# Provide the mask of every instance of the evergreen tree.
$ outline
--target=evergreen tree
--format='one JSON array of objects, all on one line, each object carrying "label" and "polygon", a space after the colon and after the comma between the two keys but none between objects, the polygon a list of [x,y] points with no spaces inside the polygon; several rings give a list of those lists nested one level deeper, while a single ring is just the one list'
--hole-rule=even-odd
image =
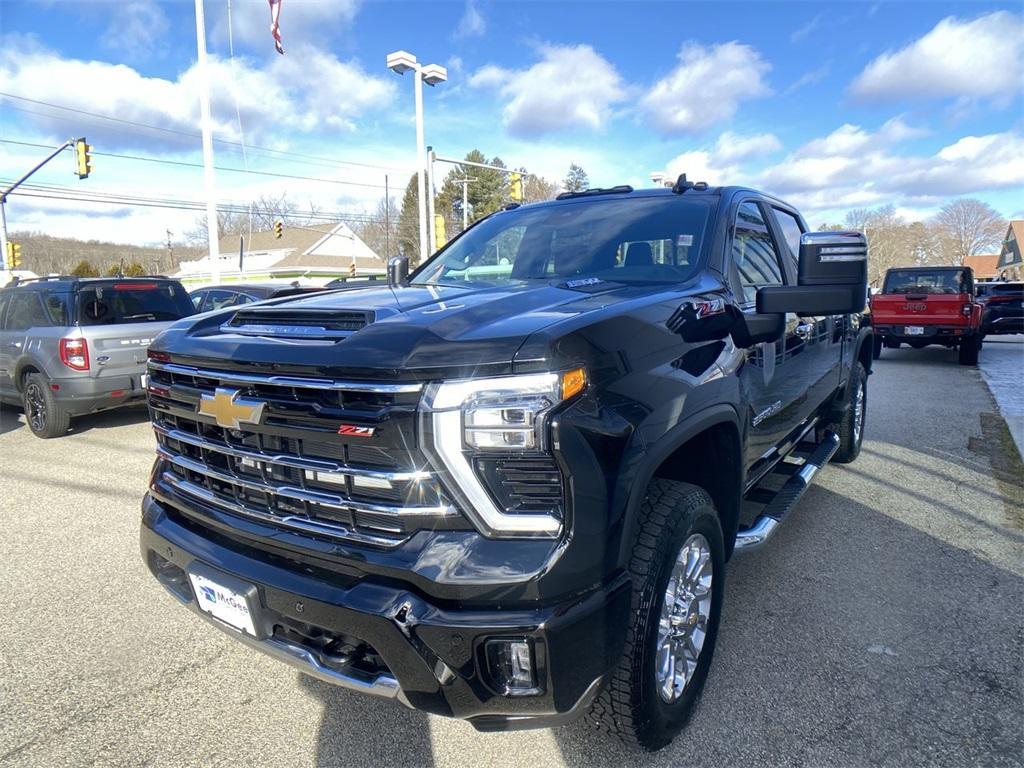
[{"label": "evergreen tree", "polygon": [[566,192],[578,192],[586,190],[589,186],[589,180],[587,174],[583,168],[573,162],[562,184]]},{"label": "evergreen tree", "polygon": [[402,201],[397,230],[397,242],[398,252],[410,259],[410,264],[417,264],[419,260],[419,247],[418,190],[417,177],[414,173],[407,185]]},{"label": "evergreen tree", "polygon": [[88,260],[82,259],[71,271],[71,275],[78,277],[98,277],[99,273]]}]

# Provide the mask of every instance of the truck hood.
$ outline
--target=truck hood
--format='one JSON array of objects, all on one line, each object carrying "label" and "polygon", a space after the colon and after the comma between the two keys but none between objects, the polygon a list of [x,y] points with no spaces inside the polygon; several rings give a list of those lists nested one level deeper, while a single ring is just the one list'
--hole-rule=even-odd
[{"label": "truck hood", "polygon": [[[154,343],[152,350],[169,354],[177,361],[234,368],[257,366],[284,372],[317,372],[328,376],[369,378],[462,376],[509,373],[517,350],[532,333],[562,321],[652,293],[649,286],[629,286],[607,282],[571,288],[562,283],[504,287],[470,288],[438,286],[380,287],[341,290],[204,314],[175,324]],[[242,334],[225,325],[238,313],[268,307],[281,312],[279,323],[286,325],[289,312],[316,311],[367,312],[369,323],[341,339],[307,339],[275,335],[271,330],[265,335]]]}]

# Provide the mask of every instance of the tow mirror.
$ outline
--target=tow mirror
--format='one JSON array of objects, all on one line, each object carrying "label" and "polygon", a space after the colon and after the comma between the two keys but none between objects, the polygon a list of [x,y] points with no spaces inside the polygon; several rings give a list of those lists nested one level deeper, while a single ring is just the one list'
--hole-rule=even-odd
[{"label": "tow mirror", "polygon": [[409,261],[408,257],[400,256],[395,256],[388,261],[387,268],[388,284],[392,287],[402,284],[408,278],[409,272]]},{"label": "tow mirror", "polygon": [[820,315],[857,313],[864,310],[867,294],[867,239],[861,232],[815,232],[801,235],[797,286],[771,286],[759,289],[757,295],[757,312],[769,314],[792,312],[799,315]]}]

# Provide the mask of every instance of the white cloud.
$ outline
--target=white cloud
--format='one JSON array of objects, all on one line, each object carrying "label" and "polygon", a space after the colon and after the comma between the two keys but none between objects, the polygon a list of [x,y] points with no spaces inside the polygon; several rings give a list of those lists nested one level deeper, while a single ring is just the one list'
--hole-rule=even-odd
[{"label": "white cloud", "polygon": [[805,73],[790,85],[783,91],[783,95],[788,95],[806,86],[815,84],[823,80],[830,72],[831,64],[827,62],[818,67]]},{"label": "white cloud", "polygon": [[870,62],[851,85],[851,92],[860,98],[880,101],[906,99],[961,97],[971,100],[990,98],[1005,105],[1020,93],[1021,74],[1024,69],[1024,21],[1016,14],[1000,10],[969,21],[951,17],[942,20],[927,34],[898,51],[888,51]]},{"label": "white cloud", "polygon": [[[234,68],[226,60],[211,56],[209,69],[215,131],[221,138],[237,138],[235,96],[247,139],[278,138],[282,131],[312,131],[323,128],[352,130],[361,116],[391,103],[397,86],[383,74],[371,77],[355,62],[341,62],[333,54],[305,46],[284,57],[275,57],[262,68],[243,58],[236,58]],[[127,65],[63,58],[47,49],[15,50],[0,50],[0,80],[8,92],[129,121],[157,125],[173,131],[198,131],[198,75],[194,66],[173,80],[143,75]],[[162,134],[103,122],[109,140],[119,144],[145,145],[158,142]],[[48,128],[64,124],[35,113],[29,117],[37,126]],[[67,83],[89,83],[89,89],[67,88]],[[306,76],[310,70],[318,73],[314,80]]]},{"label": "white cloud", "polygon": [[133,0],[119,5],[101,39],[103,46],[118,53],[130,62],[143,61],[152,58],[161,58],[166,55],[168,48],[165,36],[170,28],[170,23],[160,6],[153,0]]},{"label": "white cloud", "polygon": [[460,38],[481,36],[485,34],[486,30],[486,22],[477,5],[475,0],[467,0],[465,11],[457,26],[455,36]]},{"label": "white cloud", "polygon": [[540,47],[541,60],[525,70],[510,70],[491,65],[484,66],[471,76],[470,83],[474,87],[496,89],[506,100],[503,110],[503,123],[510,134],[520,137],[533,137],[569,129],[599,130],[611,119],[613,107],[625,98],[625,88],[621,77],[614,66],[587,45],[569,46],[544,45]]},{"label": "white cloud", "polygon": [[790,35],[790,42],[795,43],[808,36],[820,26],[823,17],[819,14],[814,17],[793,31]]},{"label": "white cloud", "polygon": [[731,185],[748,183],[751,176],[742,163],[762,158],[782,149],[782,144],[775,135],[768,133],[743,135],[727,131],[720,135],[712,146],[685,152],[670,160],[666,165],[666,174],[672,179],[685,172],[689,179],[695,181],[705,181],[711,184]]},{"label": "white cloud", "polygon": [[697,133],[715,123],[731,118],[742,101],[768,95],[772,92],[763,80],[771,66],[751,47],[735,41],[706,48],[692,42],[684,44],[678,56],[679,64],[670,74],[656,83],[642,98],[640,106],[655,128],[666,134]]}]

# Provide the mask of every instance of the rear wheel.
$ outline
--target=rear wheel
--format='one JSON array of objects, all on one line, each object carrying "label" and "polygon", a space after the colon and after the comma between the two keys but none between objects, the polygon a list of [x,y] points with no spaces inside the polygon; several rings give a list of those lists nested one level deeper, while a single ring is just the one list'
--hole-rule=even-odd
[{"label": "rear wheel", "polygon": [[600,729],[613,734],[631,746],[653,751],[666,746],[689,721],[703,689],[714,652],[724,590],[724,542],[714,503],[703,489],[686,483],[653,479],[641,508],[640,530],[629,565],[633,583],[631,614],[634,620],[627,633],[623,655],[600,696],[593,703],[587,718]]},{"label": "rear wheel", "polygon": [[26,378],[22,395],[22,403],[26,421],[32,433],[38,437],[46,439],[57,437],[66,433],[70,425],[70,415],[56,401],[45,377],[38,373],[32,373]]},{"label": "rear wheel", "polygon": [[980,337],[976,336],[970,336],[961,340],[958,350],[958,361],[960,365],[971,366],[976,366],[978,362],[980,347]]},{"label": "rear wheel", "polygon": [[867,396],[866,392],[867,376],[862,364],[858,361],[852,367],[847,388],[847,402],[843,417],[834,428],[840,440],[840,445],[832,460],[838,463],[850,463],[857,458],[861,449],[866,418]]}]

